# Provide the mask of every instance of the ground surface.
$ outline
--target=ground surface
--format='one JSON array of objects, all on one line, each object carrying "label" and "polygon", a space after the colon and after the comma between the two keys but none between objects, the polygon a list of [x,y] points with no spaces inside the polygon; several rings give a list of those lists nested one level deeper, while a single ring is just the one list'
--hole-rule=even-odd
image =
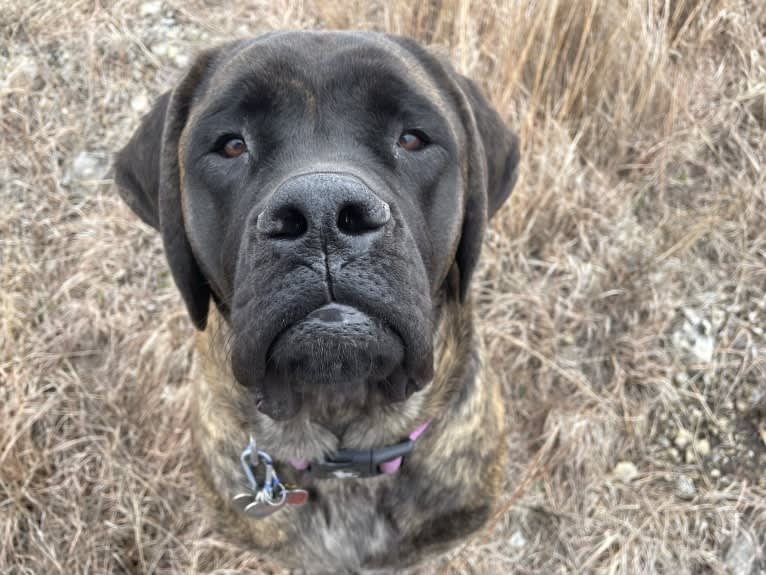
[{"label": "ground surface", "polygon": [[0,573],[266,573],[271,569],[263,560],[230,548],[201,522],[191,486],[188,374],[192,329],[167,272],[158,238],[120,203],[107,177],[108,156],[125,142],[154,97],[169,87],[199,49],[213,42],[284,27],[360,27],[410,34],[450,54],[458,69],[479,80],[524,145],[521,176],[512,199],[493,223],[475,293],[491,361],[507,385],[511,428],[507,504],[495,523],[451,559],[445,573],[766,573],[766,382],[766,5],[758,0],[599,0],[506,2],[304,2],[293,0],[218,2],[50,1],[7,0],[0,12]]}]

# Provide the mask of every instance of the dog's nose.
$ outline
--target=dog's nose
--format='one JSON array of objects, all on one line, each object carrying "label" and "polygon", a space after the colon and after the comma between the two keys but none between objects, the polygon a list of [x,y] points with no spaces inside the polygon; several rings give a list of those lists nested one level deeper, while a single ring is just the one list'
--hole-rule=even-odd
[{"label": "dog's nose", "polygon": [[268,238],[298,241],[311,232],[318,232],[330,240],[351,243],[380,234],[391,218],[390,207],[360,180],[351,175],[328,173],[314,173],[291,178],[276,190],[261,213],[257,217],[256,230]]}]

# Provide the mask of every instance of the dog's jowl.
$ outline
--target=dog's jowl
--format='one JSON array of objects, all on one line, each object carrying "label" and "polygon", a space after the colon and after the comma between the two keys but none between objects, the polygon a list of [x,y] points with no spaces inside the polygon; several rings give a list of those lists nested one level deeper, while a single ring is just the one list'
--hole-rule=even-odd
[{"label": "dog's jowl", "polygon": [[115,173],[120,194],[141,219],[161,232],[170,269],[198,333],[194,371],[195,405],[192,421],[201,491],[208,497],[210,516],[224,536],[297,570],[314,573],[401,572],[454,545],[485,523],[498,499],[505,462],[504,409],[498,384],[482,370],[480,351],[473,333],[469,288],[487,223],[512,191],[519,159],[517,141],[472,82],[410,39],[371,33],[285,32],[230,43],[202,53],[177,85],[161,96],[116,160]]}]

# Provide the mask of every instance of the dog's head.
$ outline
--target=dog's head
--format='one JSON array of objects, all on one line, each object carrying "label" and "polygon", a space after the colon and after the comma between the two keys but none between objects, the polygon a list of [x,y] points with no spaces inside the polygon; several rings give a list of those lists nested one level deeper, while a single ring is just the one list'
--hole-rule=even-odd
[{"label": "dog's head", "polygon": [[464,299],[479,255],[487,220],[501,205],[513,188],[519,156],[517,141],[472,82],[409,39],[369,33],[286,32],[231,43],[201,54],[177,87],[162,96],[116,159],[116,180],[122,196],[143,221],[160,230],[171,271],[195,325],[204,330],[211,297],[233,333],[231,360],[236,380],[256,394],[259,410],[274,418],[292,417],[305,399],[317,394],[373,393],[388,401],[401,401],[432,379],[434,334],[441,298]]}]

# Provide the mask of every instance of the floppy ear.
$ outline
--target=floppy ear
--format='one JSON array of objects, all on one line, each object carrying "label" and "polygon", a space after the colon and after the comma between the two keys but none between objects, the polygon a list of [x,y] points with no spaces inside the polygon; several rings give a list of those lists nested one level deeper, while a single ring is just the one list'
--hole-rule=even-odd
[{"label": "floppy ear", "polygon": [[496,213],[509,196],[517,179],[517,170],[520,158],[518,139],[506,126],[498,114],[485,98],[475,83],[464,76],[456,75],[458,85],[464,97],[467,109],[462,111],[466,117],[469,151],[468,195],[465,207],[462,232],[456,255],[460,282],[459,294],[461,301],[465,300],[473,273],[478,262],[487,221]]},{"label": "floppy ear", "polygon": [[175,89],[162,95],[147,115],[126,146],[118,153],[115,164],[115,179],[120,195],[142,220],[161,232],[166,256],[175,282],[184,300],[194,325],[201,330],[205,329],[211,291],[192,252],[183,222],[181,199],[178,142],[187,119],[193,95],[205,74],[214,52],[205,52],[199,56],[185,77]]}]

